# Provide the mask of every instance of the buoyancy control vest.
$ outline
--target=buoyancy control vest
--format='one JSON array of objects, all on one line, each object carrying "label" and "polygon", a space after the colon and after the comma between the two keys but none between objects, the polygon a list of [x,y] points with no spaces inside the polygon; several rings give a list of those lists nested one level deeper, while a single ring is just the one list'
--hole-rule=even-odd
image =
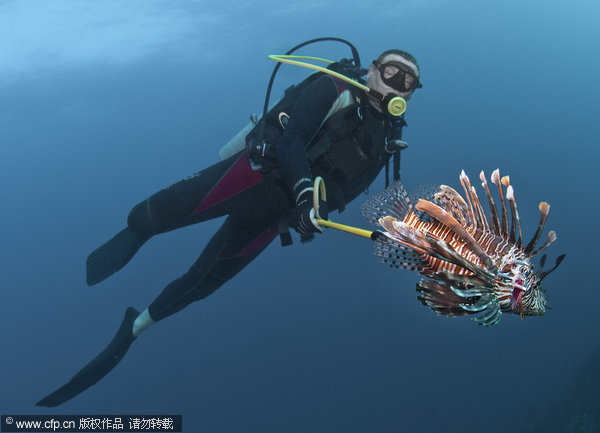
[{"label": "buoyancy control vest", "polygon": [[[402,127],[406,125],[403,117],[394,117],[382,114],[366,101],[363,92],[341,83],[337,82],[340,93],[318,131],[308,143],[306,149],[313,176],[323,176],[328,193],[329,209],[342,211],[347,204],[368,188],[395,152],[400,152],[400,148],[391,144],[401,139]],[[287,89],[284,96],[246,136],[248,157],[253,168],[268,174],[277,168],[276,146],[285,129],[289,115],[299,95],[305,87],[324,74],[316,72],[302,82]]]},{"label": "buoyancy control vest", "polygon": [[320,176],[324,179],[327,190],[329,210],[337,209],[341,212],[347,204],[368,188],[394,153],[401,151],[389,144],[400,138],[401,130],[405,123],[402,117],[392,118],[377,111],[372,105],[365,101],[361,101],[359,95],[354,95],[354,102],[335,112],[326,120],[315,136],[307,145],[307,155],[312,171],[313,177]]}]

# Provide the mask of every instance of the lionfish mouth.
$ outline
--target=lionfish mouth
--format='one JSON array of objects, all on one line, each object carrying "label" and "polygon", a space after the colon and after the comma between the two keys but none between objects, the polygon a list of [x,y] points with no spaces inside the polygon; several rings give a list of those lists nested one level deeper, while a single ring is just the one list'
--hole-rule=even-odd
[{"label": "lionfish mouth", "polygon": [[512,310],[518,313],[521,311],[521,304],[523,297],[525,293],[525,290],[521,289],[522,288],[515,287],[512,292],[511,301],[511,306]]}]

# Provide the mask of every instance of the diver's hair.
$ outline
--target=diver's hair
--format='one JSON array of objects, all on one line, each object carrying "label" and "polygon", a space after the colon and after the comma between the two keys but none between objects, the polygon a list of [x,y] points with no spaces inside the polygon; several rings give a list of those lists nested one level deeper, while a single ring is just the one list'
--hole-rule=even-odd
[{"label": "diver's hair", "polygon": [[387,50],[380,54],[376,61],[377,63],[381,63],[382,61],[387,55],[394,54],[398,55],[411,62],[415,64],[417,71],[417,72],[420,77],[420,71],[418,63],[416,59],[409,53],[405,51],[397,49],[389,49],[391,50]]}]

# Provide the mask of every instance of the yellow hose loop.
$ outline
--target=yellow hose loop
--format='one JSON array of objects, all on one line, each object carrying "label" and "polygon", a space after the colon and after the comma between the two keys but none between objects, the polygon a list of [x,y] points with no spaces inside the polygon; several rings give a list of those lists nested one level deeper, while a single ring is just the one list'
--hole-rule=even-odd
[{"label": "yellow hose loop", "polygon": [[[299,61],[293,59],[298,59],[320,61],[327,63],[336,63],[330,60],[308,56],[282,55],[269,55],[268,57],[272,60],[279,62],[300,66],[312,69],[325,73],[340,79],[368,93],[373,93],[373,96],[379,99],[384,97],[378,92],[379,96],[374,95],[377,92],[372,92],[372,89],[346,76],[326,68],[306,62]],[[389,113],[394,116],[400,116],[406,111],[407,105],[406,100],[400,96],[396,96],[389,101],[387,107],[386,107]]]},{"label": "yellow hose loop", "polygon": [[331,75],[359,88],[368,93],[371,89],[355,81],[350,78],[329,69],[320,66],[292,59],[302,59],[320,61],[328,63],[336,63],[330,60],[307,56],[278,55],[268,55],[269,59],[279,62],[300,66],[316,70]]}]

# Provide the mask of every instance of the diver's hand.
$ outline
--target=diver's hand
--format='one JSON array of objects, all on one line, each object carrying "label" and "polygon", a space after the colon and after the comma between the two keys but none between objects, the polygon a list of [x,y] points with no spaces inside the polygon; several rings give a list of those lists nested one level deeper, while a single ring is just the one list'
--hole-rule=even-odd
[{"label": "diver's hand", "polygon": [[317,213],[315,215],[315,210],[313,206],[313,189],[311,188],[305,191],[299,198],[295,209],[293,210],[289,220],[289,225],[299,234],[304,238],[310,237],[315,233],[323,233],[323,228],[315,221],[318,219],[327,219],[328,217],[327,206],[325,202],[321,202]]}]

